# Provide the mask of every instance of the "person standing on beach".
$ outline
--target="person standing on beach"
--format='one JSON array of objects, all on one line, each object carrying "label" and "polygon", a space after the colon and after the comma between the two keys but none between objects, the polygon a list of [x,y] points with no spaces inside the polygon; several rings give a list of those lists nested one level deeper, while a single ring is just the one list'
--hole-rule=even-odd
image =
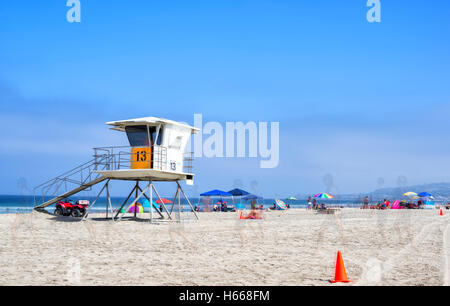
[{"label": "person standing on beach", "polygon": [[314,199],[313,202],[313,209],[316,209],[316,199]]},{"label": "person standing on beach", "polygon": [[308,197],[307,202],[307,209],[312,209],[312,206],[311,197]]},{"label": "person standing on beach", "polygon": [[370,203],[369,198],[367,195],[363,200],[363,209],[369,209],[369,201]]}]

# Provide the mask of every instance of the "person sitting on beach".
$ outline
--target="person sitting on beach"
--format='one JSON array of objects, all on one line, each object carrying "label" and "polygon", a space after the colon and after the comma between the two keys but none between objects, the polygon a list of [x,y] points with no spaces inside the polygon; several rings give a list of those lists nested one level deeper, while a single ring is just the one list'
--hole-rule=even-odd
[{"label": "person sitting on beach", "polygon": [[252,209],[249,214],[246,218],[247,219],[263,219],[263,217],[262,212],[255,209]]}]

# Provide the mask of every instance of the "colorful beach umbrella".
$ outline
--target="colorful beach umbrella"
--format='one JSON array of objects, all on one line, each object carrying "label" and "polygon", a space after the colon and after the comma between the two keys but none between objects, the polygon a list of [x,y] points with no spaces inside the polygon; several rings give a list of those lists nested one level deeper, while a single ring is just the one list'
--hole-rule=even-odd
[{"label": "colorful beach umbrella", "polygon": [[330,199],[334,198],[335,197],[327,193],[320,193],[314,196],[314,198]]},{"label": "colorful beach umbrella", "polygon": [[407,192],[403,194],[403,196],[412,197],[416,197],[418,194],[414,192]]},{"label": "colorful beach umbrella", "polygon": [[278,199],[275,199],[275,203],[276,203],[277,210],[287,210],[287,205],[282,201]]}]

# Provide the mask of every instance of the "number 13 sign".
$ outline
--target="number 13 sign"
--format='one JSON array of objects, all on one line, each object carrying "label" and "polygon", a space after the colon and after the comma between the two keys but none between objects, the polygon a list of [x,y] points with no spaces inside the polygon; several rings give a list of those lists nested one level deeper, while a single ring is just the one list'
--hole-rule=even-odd
[{"label": "number 13 sign", "polygon": [[150,169],[151,161],[151,155],[150,148],[146,147],[147,148],[131,148],[131,166],[130,164],[131,169]]}]

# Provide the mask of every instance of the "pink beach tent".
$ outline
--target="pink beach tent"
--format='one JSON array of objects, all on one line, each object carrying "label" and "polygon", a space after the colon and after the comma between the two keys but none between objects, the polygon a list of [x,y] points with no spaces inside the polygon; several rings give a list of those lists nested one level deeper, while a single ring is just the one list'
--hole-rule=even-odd
[{"label": "pink beach tent", "polygon": [[401,202],[397,200],[395,201],[394,201],[392,206],[391,209],[401,209],[403,208],[399,205],[400,203]]}]

